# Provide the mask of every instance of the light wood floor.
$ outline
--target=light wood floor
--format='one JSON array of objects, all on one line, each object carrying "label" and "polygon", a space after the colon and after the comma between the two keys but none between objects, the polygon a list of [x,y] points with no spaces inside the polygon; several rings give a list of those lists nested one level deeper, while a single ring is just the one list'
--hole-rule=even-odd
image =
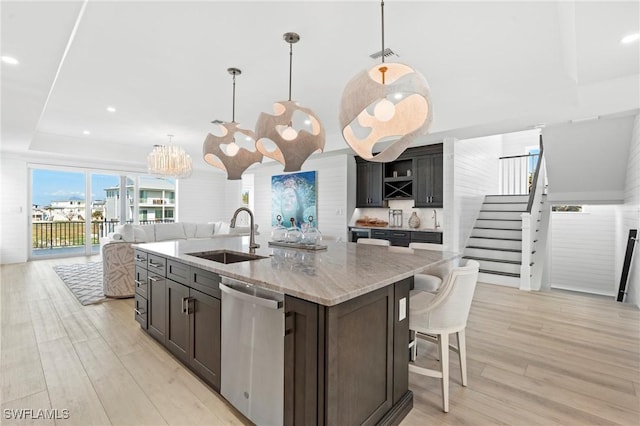
[{"label": "light wood floor", "polygon": [[[411,375],[410,386],[414,393],[414,408],[402,424],[537,425],[640,424],[640,312],[635,308],[604,299],[561,292],[528,293],[505,287],[479,284],[469,318],[467,333],[469,386],[461,388],[458,366],[453,355],[451,369],[450,413],[442,413],[439,380]],[[55,264],[97,261],[97,257],[45,260],[0,267],[1,338],[0,343],[0,424],[30,424],[7,419],[5,409],[69,409],[70,419],[55,422],[63,425],[116,424],[141,424],[212,425],[245,424],[246,420],[142,331],[134,320],[132,298],[84,307],[80,305],[51,268]],[[434,349],[422,342],[419,348],[419,364],[433,364]],[[34,420],[34,424],[43,425],[54,421]]]}]

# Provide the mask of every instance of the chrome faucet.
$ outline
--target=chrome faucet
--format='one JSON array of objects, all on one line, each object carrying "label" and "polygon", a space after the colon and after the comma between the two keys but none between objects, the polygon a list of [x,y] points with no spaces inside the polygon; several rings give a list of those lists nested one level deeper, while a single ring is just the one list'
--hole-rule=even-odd
[{"label": "chrome faucet", "polygon": [[246,207],[239,207],[234,213],[232,218],[230,222],[230,228],[235,228],[237,215],[242,211],[246,211],[250,217],[250,244],[249,242],[250,253],[255,253],[255,249],[260,247],[260,245],[255,243],[255,238],[254,217],[252,211]]},{"label": "chrome faucet", "polygon": [[437,213],[436,209],[434,209],[432,218],[434,219],[434,229],[436,229],[440,226],[437,219]]}]

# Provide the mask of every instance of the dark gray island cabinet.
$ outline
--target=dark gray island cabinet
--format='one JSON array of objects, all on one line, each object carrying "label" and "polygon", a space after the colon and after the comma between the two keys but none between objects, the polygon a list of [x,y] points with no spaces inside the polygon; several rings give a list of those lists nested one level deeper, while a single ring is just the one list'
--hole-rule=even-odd
[{"label": "dark gray island cabinet", "polygon": [[[135,254],[136,268],[136,319],[144,330],[163,345],[175,356],[216,390],[220,390],[220,316],[221,308],[219,284],[220,278],[218,274],[196,268],[192,268],[188,265],[136,249]],[[145,313],[141,310],[146,306]]]},{"label": "dark gray island cabinet", "polygon": [[190,252],[224,248],[246,253],[247,243],[227,241],[225,246],[209,246],[204,243],[158,243],[142,244],[136,247],[136,319],[147,332],[216,391],[221,392],[221,336],[221,292],[219,287],[222,277],[241,279],[257,287],[277,291],[284,295],[283,316],[283,424],[288,425],[397,425],[413,407],[413,393],[408,389],[409,293],[414,274],[430,267],[444,267],[460,256],[455,253],[439,252],[401,253],[381,247],[364,247],[350,243],[330,243],[327,251],[301,256],[304,268],[284,267],[280,260],[291,258],[266,247],[266,242],[258,252],[262,259],[225,265],[189,256]]},{"label": "dark gray island cabinet", "polygon": [[[408,318],[399,319],[399,299],[409,299],[410,278],[331,307],[285,295],[284,380],[284,425],[352,425],[397,424],[412,409],[412,395],[408,388]],[[220,391],[221,328],[221,299],[219,287],[220,275],[174,260],[164,258],[136,248],[136,319],[146,331],[214,389]]]}]

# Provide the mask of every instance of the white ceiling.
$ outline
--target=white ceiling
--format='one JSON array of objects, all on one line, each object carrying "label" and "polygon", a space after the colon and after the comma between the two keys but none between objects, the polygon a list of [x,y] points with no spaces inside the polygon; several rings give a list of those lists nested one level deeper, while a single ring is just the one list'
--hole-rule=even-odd
[{"label": "white ceiling", "polygon": [[[281,39],[284,32],[296,31],[302,40],[294,46],[293,99],[317,112],[327,131],[327,151],[347,148],[338,130],[338,110],[343,87],[359,71],[376,63],[367,56],[380,49],[380,6],[378,0],[345,2],[215,2],[155,1],[19,2],[1,1],[1,54],[17,57],[19,66],[2,65],[2,151],[61,154],[143,164],[152,145],[168,141],[167,134],[176,134],[174,141],[187,149],[198,168],[208,168],[201,157],[202,144],[213,119],[231,120],[231,78],[226,68],[238,66],[236,121],[252,129],[260,111],[271,111],[271,103],[288,97],[288,45]],[[614,114],[640,108],[639,44],[622,45],[619,40],[626,34],[640,31],[639,1],[467,1],[385,1],[386,45],[401,56],[396,60],[408,63],[423,73],[430,85],[434,107],[433,134],[419,143],[450,136],[461,138],[530,128],[539,123],[556,123],[587,116]],[[114,114],[104,110],[109,105],[118,108]]]}]

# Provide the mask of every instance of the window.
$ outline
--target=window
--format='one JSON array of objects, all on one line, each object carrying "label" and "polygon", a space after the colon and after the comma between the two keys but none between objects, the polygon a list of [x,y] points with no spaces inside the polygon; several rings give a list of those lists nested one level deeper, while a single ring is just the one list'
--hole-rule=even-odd
[{"label": "window", "polygon": [[583,212],[583,206],[581,205],[556,205],[552,206],[552,212]]}]

